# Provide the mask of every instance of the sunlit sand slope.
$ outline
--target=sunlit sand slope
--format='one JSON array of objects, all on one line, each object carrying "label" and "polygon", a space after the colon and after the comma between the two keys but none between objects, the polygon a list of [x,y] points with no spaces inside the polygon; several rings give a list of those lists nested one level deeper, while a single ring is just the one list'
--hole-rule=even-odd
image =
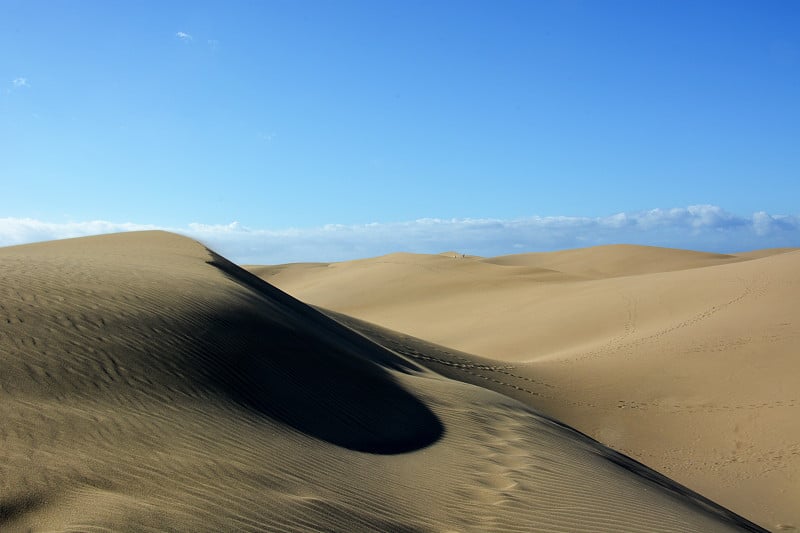
[{"label": "sunlit sand slope", "polygon": [[565,427],[541,417],[520,402],[487,389],[445,378],[345,327],[279,291],[187,238],[157,231],[0,248],[0,531],[231,531],[399,531],[498,530],[717,531],[754,526],[682,488],[638,470],[620,456]]},{"label": "sunlit sand slope", "polygon": [[[800,527],[800,351],[800,252],[789,249],[760,251],[730,256],[636,246],[607,246],[545,254],[525,254],[488,259],[441,255],[398,254],[344,263],[260,267],[259,275],[303,300],[455,349],[492,359],[516,376],[500,389],[618,449],[772,529]],[[535,396],[513,388],[529,389]]]}]

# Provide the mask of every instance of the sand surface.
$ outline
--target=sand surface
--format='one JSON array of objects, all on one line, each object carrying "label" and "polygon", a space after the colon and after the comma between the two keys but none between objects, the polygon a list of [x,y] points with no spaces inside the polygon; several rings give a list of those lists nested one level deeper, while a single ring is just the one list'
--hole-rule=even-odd
[{"label": "sand surface", "polygon": [[[464,360],[483,361],[481,368],[460,368],[445,356],[427,365],[454,378],[475,382],[511,396],[644,463],[771,530],[800,529],[800,262],[800,250],[778,249],[727,255],[648,247],[620,245],[492,258],[464,257],[454,251],[436,255],[398,254],[340,263],[249,267],[255,274],[304,301],[444,346],[450,354],[459,349]],[[394,334],[351,319],[350,326],[390,343]]]},{"label": "sand surface", "polygon": [[[752,524],[654,472],[533,410],[530,404],[492,390],[507,386],[483,379],[481,373],[503,371],[502,367],[478,367],[457,353],[361,324],[371,338],[385,337],[386,347],[338,322],[287,295],[189,239],[162,232],[142,232],[0,248],[0,531],[11,531],[602,531],[712,531],[758,529]],[[476,268],[506,268],[474,261]]]}]

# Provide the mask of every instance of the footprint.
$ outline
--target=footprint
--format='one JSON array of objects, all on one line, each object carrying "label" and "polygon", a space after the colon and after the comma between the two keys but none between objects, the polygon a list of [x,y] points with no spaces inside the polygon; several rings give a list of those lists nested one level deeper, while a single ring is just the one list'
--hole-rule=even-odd
[{"label": "footprint", "polygon": [[518,485],[518,483],[512,479],[505,473],[493,473],[489,474],[484,474],[480,476],[478,482],[484,486],[496,490],[502,491],[509,490]]}]

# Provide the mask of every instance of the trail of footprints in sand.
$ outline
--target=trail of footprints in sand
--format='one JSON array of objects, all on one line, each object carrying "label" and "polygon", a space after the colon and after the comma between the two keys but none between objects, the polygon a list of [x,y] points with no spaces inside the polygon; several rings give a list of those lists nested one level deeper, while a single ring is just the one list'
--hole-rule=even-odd
[{"label": "trail of footprints in sand", "polygon": [[488,408],[483,404],[480,408],[463,413],[483,429],[480,433],[465,435],[470,446],[476,446],[468,452],[476,458],[455,490],[456,496],[462,501],[471,502],[476,511],[464,517],[466,531],[529,531],[535,528],[528,518],[529,514],[534,514],[542,502],[530,498],[536,484],[542,482],[541,478],[556,474],[558,467],[549,468],[552,458],[538,456],[531,452],[530,440],[536,437],[530,432],[529,421],[526,414],[511,412],[500,407]]},{"label": "trail of footprints in sand", "polygon": [[785,407],[792,408],[800,406],[800,401],[794,399],[789,400],[780,400],[773,402],[767,402],[748,404],[702,404],[698,405],[694,404],[674,402],[639,402],[619,400],[617,407],[621,409],[645,409],[674,410],[674,412],[686,413],[703,412],[713,412],[735,410],[751,410],[767,408],[781,408]]},{"label": "trail of footprints in sand", "polygon": [[[492,382],[529,395],[558,401],[576,407],[599,407],[593,403],[568,400],[561,396],[546,391],[555,391],[554,385],[512,372],[518,367],[514,365],[490,365],[477,363],[467,358],[445,350],[441,353],[457,361],[423,354],[414,348],[404,345],[396,345],[389,337],[381,337],[381,341],[388,345],[392,345],[392,349],[398,353],[417,360],[453,368],[479,379]],[[747,404],[696,404],[676,402],[647,402],[619,400],[617,409],[656,409],[661,411],[687,413],[702,412],[714,412],[734,410],[756,410],[766,408],[791,408],[800,407],[800,400],[791,399]],[[538,390],[531,390],[531,385]],[[506,377],[496,377],[498,374]],[[525,385],[519,381],[531,384]]]},{"label": "trail of footprints in sand", "polygon": [[[466,358],[446,351],[441,353],[458,361],[425,355],[417,350],[408,346],[393,346],[393,350],[398,353],[418,360],[455,368],[480,379],[487,380],[536,396],[541,396],[540,392],[532,390],[478,372],[487,372],[498,373],[516,379],[528,382],[539,386],[554,389],[553,385],[525,376],[512,373],[516,365],[489,365],[477,363]],[[392,341],[384,337],[383,341]]]},{"label": "trail of footprints in sand", "polygon": [[502,522],[503,518],[508,519],[502,506],[513,503],[519,504],[513,490],[519,485],[520,481],[530,477],[525,471],[529,468],[532,461],[524,445],[523,438],[519,431],[520,423],[514,418],[498,412],[493,416],[473,414],[486,429],[485,434],[478,436],[478,440],[483,442],[481,455],[486,459],[478,464],[486,465],[479,471],[473,473],[473,481],[470,485],[471,499],[483,505],[480,527],[486,530],[497,530],[503,526]]},{"label": "trail of footprints in sand", "polygon": [[[399,354],[421,362],[451,368],[483,381],[489,381],[527,395],[555,400],[565,401],[555,394],[555,385],[513,372],[519,366],[515,365],[494,365],[478,363],[470,358],[445,350],[431,344],[426,347],[426,355],[408,344],[419,341],[408,339],[403,340],[387,335],[368,327],[362,330],[368,337]],[[571,401],[567,401],[570,405],[593,406],[595,405]],[[440,353],[441,357],[432,356],[431,353]]]},{"label": "trail of footprints in sand", "polygon": [[634,348],[653,341],[673,332],[681,329],[693,326],[715,314],[747,299],[759,298],[765,295],[769,286],[768,279],[758,277],[749,280],[741,278],[736,278],[743,286],[742,291],[730,300],[709,307],[703,311],[684,320],[673,324],[643,337],[626,340],[636,334],[636,314],[637,307],[635,298],[622,294],[622,298],[626,301],[627,317],[623,333],[612,339],[599,348],[581,354],[571,358],[568,362],[574,362],[597,357],[611,353],[624,353],[629,356],[634,355]]},{"label": "trail of footprints in sand", "polygon": [[[544,399],[553,400],[569,406],[598,408],[597,404],[566,399],[556,393],[556,387],[552,384],[513,372],[518,367],[514,365],[488,365],[476,363],[467,358],[448,351],[440,351],[444,355],[458,360],[456,361],[422,354],[415,349],[405,345],[398,345],[394,339],[376,335],[385,346],[391,346],[391,349],[398,353],[426,363],[432,363],[455,369],[483,381],[488,381],[511,389],[510,393],[520,393]],[[429,353],[437,350],[432,347],[428,347]]]},{"label": "trail of footprints in sand", "polygon": [[[481,459],[474,463],[481,466],[470,472],[470,483],[460,488],[461,496],[475,503],[480,509],[472,515],[477,519],[470,527],[478,531],[587,530],[602,529],[611,525],[619,530],[626,529],[601,510],[616,504],[625,494],[602,490],[601,478],[585,474],[597,468],[596,451],[587,449],[575,455],[575,450],[567,451],[556,446],[540,448],[530,445],[531,442],[550,442],[555,433],[545,423],[536,429],[530,423],[531,412],[510,411],[499,405],[492,408],[473,411],[469,415],[483,431],[471,437],[470,442],[479,444],[475,452]],[[656,512],[649,516],[651,521],[629,529],[650,530],[660,522]],[[527,516],[538,515],[536,524],[526,521]],[[577,485],[594,487],[586,492],[576,489]],[[564,506],[563,501],[571,501],[570,505]]]}]

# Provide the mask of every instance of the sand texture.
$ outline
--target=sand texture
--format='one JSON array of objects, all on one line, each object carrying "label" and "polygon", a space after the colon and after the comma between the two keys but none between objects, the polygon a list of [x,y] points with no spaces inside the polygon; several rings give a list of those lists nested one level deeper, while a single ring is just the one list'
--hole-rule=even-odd
[{"label": "sand texture", "polygon": [[[189,239],[162,232],[142,232],[0,248],[0,531],[664,531],[757,530],[756,526],[536,411],[528,404],[469,381],[482,381],[474,373],[453,380],[420,364],[439,365],[445,373],[456,367],[431,362],[442,349],[386,333],[386,347],[291,297]],[[476,262],[477,268],[505,268]],[[564,401],[581,401],[565,392]]]},{"label": "sand texture", "polygon": [[404,336],[340,315],[342,321],[387,345],[400,342],[415,347],[419,362],[450,377],[479,384],[512,397],[599,440],[771,530],[792,530],[800,527],[800,250],[778,249],[726,255],[650,247],[615,245],[548,253],[523,254],[493,258],[464,257],[454,252],[435,255],[397,254],[340,263],[249,267],[253,272],[305,302],[416,337]]}]

